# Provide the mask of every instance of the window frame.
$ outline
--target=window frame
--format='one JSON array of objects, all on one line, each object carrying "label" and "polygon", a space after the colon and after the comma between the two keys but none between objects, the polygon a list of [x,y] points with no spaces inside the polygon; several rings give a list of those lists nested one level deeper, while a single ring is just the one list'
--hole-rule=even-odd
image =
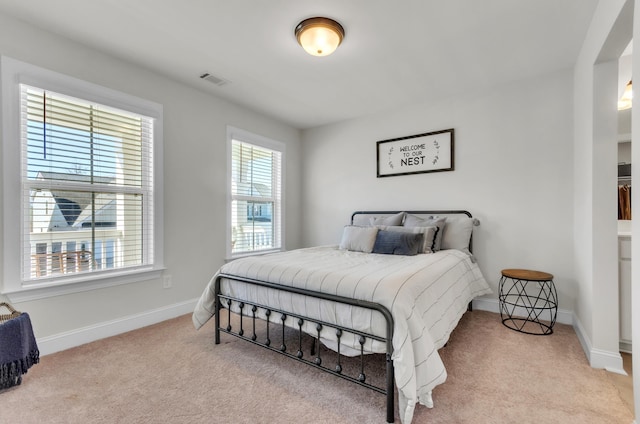
[{"label": "window frame", "polygon": [[[162,105],[85,81],[19,61],[5,56],[0,56],[0,72],[2,99],[2,138],[1,142],[3,171],[3,253],[2,257],[3,269],[2,294],[7,295],[11,301],[18,302],[107,287],[151,279],[159,278],[163,269],[163,112]],[[23,164],[20,113],[20,84],[25,84],[88,101],[146,116],[153,118],[153,202],[154,208],[149,217],[152,227],[152,240],[150,264],[140,267],[97,271],[75,274],[65,274],[49,278],[34,280],[23,279],[22,272],[24,236],[22,231],[24,214],[28,207],[23,198],[22,168]]]},{"label": "window frame", "polygon": [[[242,257],[257,255],[285,250],[285,191],[286,147],[285,143],[278,141],[231,126],[227,126],[227,200],[226,209],[227,213],[226,228],[226,256],[227,260],[231,260]],[[276,236],[280,241],[280,246],[275,248],[253,251],[237,253],[232,253],[232,209],[233,205],[232,184],[232,167],[233,145],[234,140],[270,150],[280,152],[280,188],[279,192],[280,196],[275,196],[274,207],[272,212],[272,216],[274,220],[278,217],[277,222],[274,222],[274,232],[280,233]]]}]

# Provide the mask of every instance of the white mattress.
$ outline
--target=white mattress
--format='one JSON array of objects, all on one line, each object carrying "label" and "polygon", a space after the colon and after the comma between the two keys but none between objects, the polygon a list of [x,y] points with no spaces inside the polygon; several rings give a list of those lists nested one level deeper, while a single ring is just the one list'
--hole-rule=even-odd
[{"label": "white mattress", "polygon": [[[431,390],[446,380],[446,371],[437,351],[444,345],[472,299],[491,291],[480,270],[467,254],[457,250],[445,250],[430,254],[407,256],[371,254],[341,250],[334,246],[321,246],[235,260],[223,266],[218,273],[234,275],[379,303],[389,309],[394,317],[393,356],[396,384],[398,388],[400,417],[404,423],[410,423],[416,402],[432,407]],[[223,280],[220,290],[225,294],[344,326],[379,335],[385,336],[385,322],[380,313],[283,292],[276,293],[269,289]],[[214,315],[214,284],[216,273],[203,293],[193,314],[194,325],[198,329]],[[386,352],[384,343],[368,340],[365,349],[370,352]],[[360,349],[353,337],[342,337],[341,342],[341,353],[345,353],[347,347]],[[323,341],[327,346],[336,348],[329,334]],[[315,330],[311,327],[309,333],[314,334]]]}]

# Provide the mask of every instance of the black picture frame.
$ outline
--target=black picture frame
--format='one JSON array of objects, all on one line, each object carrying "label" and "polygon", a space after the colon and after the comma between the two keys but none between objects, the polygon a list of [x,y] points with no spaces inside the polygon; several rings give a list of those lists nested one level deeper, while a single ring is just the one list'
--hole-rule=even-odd
[{"label": "black picture frame", "polygon": [[454,171],[454,129],[447,129],[438,131],[379,141],[376,142],[377,178],[394,176],[436,172]]}]

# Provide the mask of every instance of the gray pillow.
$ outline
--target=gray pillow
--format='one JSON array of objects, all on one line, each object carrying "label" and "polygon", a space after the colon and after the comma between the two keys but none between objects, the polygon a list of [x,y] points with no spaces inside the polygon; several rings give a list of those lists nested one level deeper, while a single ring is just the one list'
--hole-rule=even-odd
[{"label": "gray pillow", "polygon": [[382,225],[397,226],[401,226],[403,222],[405,216],[405,212],[400,212],[393,215],[382,217],[371,217],[370,221],[370,225]]},{"label": "gray pillow", "polygon": [[393,226],[388,226],[380,225],[376,226],[379,230],[394,231],[398,232],[411,233],[415,234],[419,233],[423,234],[423,243],[419,249],[418,253],[434,253],[434,248],[436,236],[438,231],[438,227],[434,226],[426,227],[415,227]]},{"label": "gray pillow", "polygon": [[411,214],[407,214],[405,218],[404,225],[406,227],[425,227],[436,226],[438,229],[433,247],[433,252],[441,250],[442,239],[445,232],[446,219],[445,217],[435,218],[428,218],[424,219]]},{"label": "gray pillow", "polygon": [[343,233],[339,248],[342,250],[358,251],[360,252],[371,253],[376,239],[376,236],[379,230],[375,227],[344,226]]},{"label": "gray pillow", "polygon": [[473,229],[473,219],[465,216],[463,217],[446,217],[446,228],[442,238],[441,249],[455,249],[463,251],[470,254],[469,249],[469,245]]},{"label": "gray pillow", "polygon": [[413,233],[392,231],[380,230],[377,234],[372,252],[374,253],[412,256],[418,254],[418,252],[423,243],[424,234],[420,233]]}]

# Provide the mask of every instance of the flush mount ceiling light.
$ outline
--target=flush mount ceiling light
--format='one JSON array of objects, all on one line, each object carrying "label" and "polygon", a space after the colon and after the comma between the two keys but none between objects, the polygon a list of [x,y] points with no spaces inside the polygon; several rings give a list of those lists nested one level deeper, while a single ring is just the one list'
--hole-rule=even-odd
[{"label": "flush mount ceiling light", "polygon": [[618,110],[624,110],[628,109],[632,107],[632,100],[633,96],[632,87],[632,81],[629,81],[625,88],[623,94],[618,102]]},{"label": "flush mount ceiling light", "polygon": [[326,56],[334,52],[343,40],[345,34],[344,29],[339,23],[331,19],[322,17],[313,17],[302,21],[295,27],[295,35],[299,43],[304,49],[308,53],[315,56]]}]

